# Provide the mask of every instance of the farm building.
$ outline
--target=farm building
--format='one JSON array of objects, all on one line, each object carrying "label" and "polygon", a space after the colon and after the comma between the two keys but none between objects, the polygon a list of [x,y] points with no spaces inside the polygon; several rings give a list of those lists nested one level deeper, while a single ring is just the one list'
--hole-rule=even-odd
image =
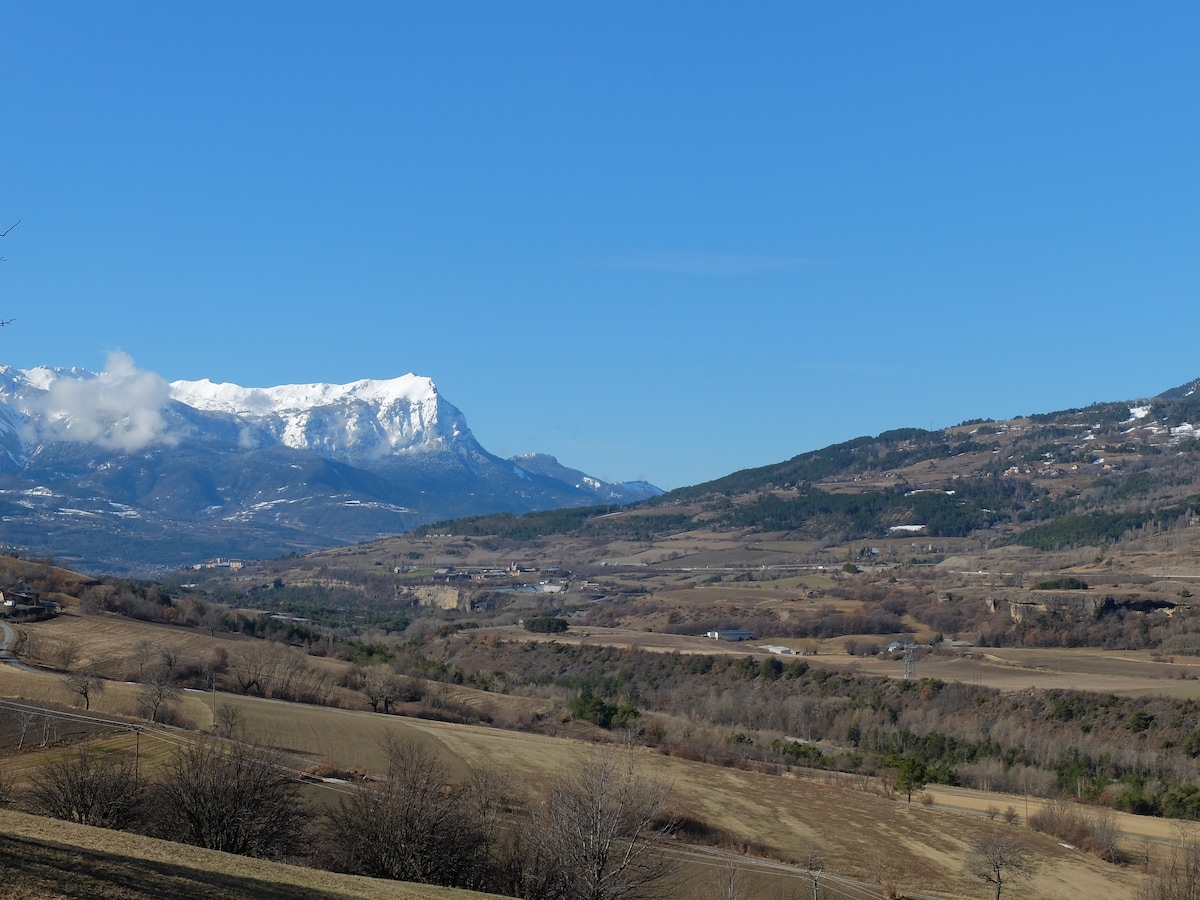
[{"label": "farm building", "polygon": [[706,637],[717,640],[722,640],[736,642],[748,641],[753,639],[753,633],[751,630],[739,629],[727,629],[707,632]]},{"label": "farm building", "polygon": [[39,592],[26,582],[20,582],[0,593],[0,600],[4,607],[11,609],[33,607],[38,606],[39,600]]}]

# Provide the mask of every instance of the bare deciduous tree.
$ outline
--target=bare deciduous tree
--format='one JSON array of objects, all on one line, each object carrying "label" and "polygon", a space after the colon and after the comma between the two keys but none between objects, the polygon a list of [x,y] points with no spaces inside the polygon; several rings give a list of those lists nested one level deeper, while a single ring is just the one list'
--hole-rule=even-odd
[{"label": "bare deciduous tree", "polygon": [[41,714],[41,711],[33,708],[19,708],[15,714],[18,726],[20,730],[20,736],[18,746],[18,751],[22,750],[29,729]]},{"label": "bare deciduous tree", "polygon": [[161,837],[207,848],[256,857],[281,858],[302,845],[310,815],[300,798],[298,781],[282,763],[280,754],[244,743],[211,739],[198,742],[179,752],[169,765],[151,800],[160,815],[155,827]]},{"label": "bare deciduous tree", "polygon": [[85,710],[90,709],[90,696],[103,692],[105,685],[104,681],[94,669],[90,667],[71,673],[67,678],[67,685],[70,691],[80,696],[85,704]]},{"label": "bare deciduous tree", "polygon": [[970,872],[995,888],[994,900],[1000,900],[1004,885],[1029,877],[1036,866],[1031,853],[1025,845],[1007,835],[987,834],[975,841],[966,865]]},{"label": "bare deciduous tree", "polygon": [[169,645],[158,648],[158,654],[162,666],[168,673],[173,681],[176,676],[176,672],[182,660],[182,651],[177,645]]},{"label": "bare deciduous tree", "polygon": [[222,736],[230,740],[236,736],[239,740],[244,738],[244,717],[241,709],[229,703],[222,703],[216,709],[214,717],[214,728]]},{"label": "bare deciduous tree", "polygon": [[820,881],[826,870],[826,857],[821,848],[813,844],[807,844],[804,849],[802,865],[810,882],[810,886],[814,900],[819,896]]},{"label": "bare deciduous tree", "polygon": [[1200,900],[1200,843],[1194,833],[1188,833],[1179,825],[1178,844],[1172,845],[1166,857],[1151,869],[1149,881],[1144,884],[1136,896],[1136,900]]},{"label": "bare deciduous tree", "polygon": [[406,680],[395,672],[383,666],[375,666],[368,670],[362,679],[361,688],[374,713],[382,703],[384,713],[390,713],[392,705],[399,700],[409,698],[410,691],[406,684]]},{"label": "bare deciduous tree", "polygon": [[1104,807],[1097,809],[1092,817],[1091,828],[1093,845],[1098,856],[1108,862],[1118,862],[1121,857],[1118,845],[1121,835],[1112,810]]},{"label": "bare deciduous tree", "polygon": [[154,656],[155,650],[153,643],[147,639],[141,639],[133,645],[133,659],[138,668],[138,674],[139,680],[145,677],[146,670],[148,669]]},{"label": "bare deciduous tree", "polygon": [[744,875],[740,868],[732,860],[722,867],[714,867],[708,881],[707,896],[713,900],[747,900],[750,896]]},{"label": "bare deciduous tree", "polygon": [[51,652],[52,658],[57,667],[63,670],[68,670],[76,657],[78,650],[78,645],[73,639],[65,638],[58,641],[54,644]]},{"label": "bare deciduous tree", "polygon": [[270,685],[274,678],[278,662],[279,647],[264,641],[253,641],[240,645],[230,653],[229,669],[241,693],[259,696],[265,696]]},{"label": "bare deciduous tree", "polygon": [[138,703],[144,714],[154,722],[159,722],[167,704],[177,701],[183,695],[175,684],[171,675],[165,668],[156,666],[147,672],[139,693]]},{"label": "bare deciduous tree", "polygon": [[37,813],[82,824],[117,829],[130,827],[138,820],[142,794],[134,777],[133,762],[126,756],[100,755],[84,747],[78,752],[45,767],[35,776],[28,792],[28,804]]},{"label": "bare deciduous tree", "polygon": [[666,812],[670,787],[639,769],[633,751],[602,752],[588,759],[577,771],[560,776],[535,814],[533,835],[537,859],[550,863],[552,871],[537,874],[545,895],[568,900],[614,900],[651,895],[656,885],[673,870],[671,861],[659,851],[677,823]]}]

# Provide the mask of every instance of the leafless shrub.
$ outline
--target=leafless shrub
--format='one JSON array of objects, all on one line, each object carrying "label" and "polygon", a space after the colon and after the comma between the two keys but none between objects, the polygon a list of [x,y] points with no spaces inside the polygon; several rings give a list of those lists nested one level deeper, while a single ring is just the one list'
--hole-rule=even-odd
[{"label": "leafless shrub", "polygon": [[448,789],[446,773],[433,751],[415,742],[394,742],[387,745],[388,771],[382,782],[361,782],[351,795],[328,813],[327,839],[329,863],[338,870],[376,877],[460,887],[480,887],[486,878],[489,851],[494,839],[495,817],[490,814],[491,797],[481,782],[478,791]]},{"label": "leafless shrub", "polygon": [[1091,837],[1088,848],[1103,860],[1115,863],[1121,861],[1121,854],[1118,848],[1120,833],[1112,810],[1105,808],[1099,808],[1092,812]]},{"label": "leafless shrub", "polygon": [[35,813],[87,825],[120,829],[132,826],[139,818],[142,793],[135,778],[133,763],[127,756],[99,755],[85,748],[43,768],[34,778],[27,795],[27,804]]},{"label": "leafless shrub", "polygon": [[671,872],[671,862],[658,851],[675,827],[674,816],[664,815],[670,791],[666,784],[641,772],[631,751],[608,751],[589,758],[577,771],[562,775],[551,788],[544,803],[535,811],[533,837],[535,842],[533,882],[568,900],[605,900],[632,896],[649,889]]},{"label": "leafless shrub", "polygon": [[210,849],[265,858],[282,858],[302,846],[310,814],[299,797],[299,785],[277,752],[243,743],[211,739],[199,741],[179,752],[169,765],[151,800],[159,815],[153,827],[158,836]]},{"label": "leafless shrub", "polygon": [[1087,816],[1081,808],[1067,798],[1060,798],[1046,804],[1028,817],[1028,825],[1036,831],[1052,835],[1059,839],[1080,848],[1091,838],[1091,827]]},{"label": "leafless shrub", "polygon": [[890,854],[877,846],[867,851],[864,860],[864,864],[871,882],[882,885],[887,875],[891,862]]}]

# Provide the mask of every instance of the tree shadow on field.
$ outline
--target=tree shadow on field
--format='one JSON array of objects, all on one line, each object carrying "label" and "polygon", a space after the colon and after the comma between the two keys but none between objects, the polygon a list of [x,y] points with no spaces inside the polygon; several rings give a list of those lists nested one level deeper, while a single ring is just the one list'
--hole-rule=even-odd
[{"label": "tree shadow on field", "polygon": [[0,836],[0,898],[114,898],[118,900],[157,900],[174,897],[195,897],[207,900],[244,900],[251,897],[269,900],[333,900],[343,895],[292,884],[279,884],[259,879],[208,871],[200,868],[89,850],[38,839]]}]

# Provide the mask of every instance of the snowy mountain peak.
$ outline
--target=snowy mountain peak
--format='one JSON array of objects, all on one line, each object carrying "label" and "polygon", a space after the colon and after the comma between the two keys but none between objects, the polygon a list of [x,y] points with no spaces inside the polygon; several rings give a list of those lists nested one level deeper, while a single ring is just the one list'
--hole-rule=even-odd
[{"label": "snowy mountain peak", "polygon": [[463,414],[441,398],[431,378],[410,374],[387,380],[364,379],[346,384],[309,383],[250,389],[233,383],[215,383],[209,380],[172,382],[169,386],[171,398],[195,409],[237,417],[249,427],[242,440],[252,446],[276,441],[294,449],[306,449],[341,458],[374,458],[471,439]]},{"label": "snowy mountain peak", "polygon": [[174,399],[198,409],[231,413],[235,415],[290,412],[357,400],[378,405],[384,405],[402,401],[419,404],[436,403],[439,394],[431,378],[409,374],[386,380],[365,379],[341,385],[324,383],[294,384],[263,388],[247,388],[231,383],[215,383],[208,379],[196,381],[177,381],[170,383],[171,394]]},{"label": "snowy mountain peak", "polygon": [[129,357],[113,353],[104,372],[38,367],[25,370],[0,366],[0,398],[10,414],[8,446],[0,447],[17,460],[24,456],[15,432],[22,432],[27,443],[55,442],[90,443],[130,452],[157,446],[172,446],[232,431],[237,448],[245,450],[279,445],[344,460],[372,459],[460,444],[476,446],[461,412],[441,398],[432,379],[411,373],[388,380],[365,379],[345,384],[292,384],[261,388],[202,380],[169,383],[153,372],[138,371]]}]

